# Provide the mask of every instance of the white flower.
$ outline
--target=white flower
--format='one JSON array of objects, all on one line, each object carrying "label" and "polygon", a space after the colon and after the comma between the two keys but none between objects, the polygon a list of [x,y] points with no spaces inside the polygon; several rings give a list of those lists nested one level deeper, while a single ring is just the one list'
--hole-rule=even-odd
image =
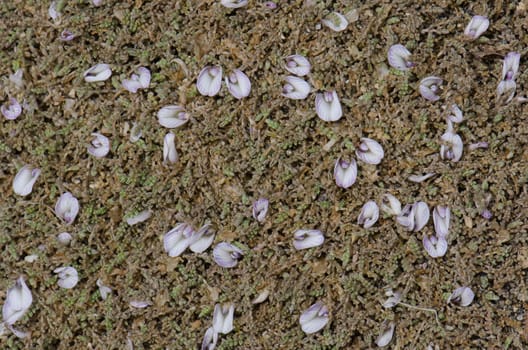
[{"label": "white flower", "polygon": [[358,224],[363,226],[366,229],[372,227],[377,221],[379,217],[379,210],[378,205],[372,200],[365,203],[361,210],[360,214],[358,218]]},{"label": "white flower", "polygon": [[357,157],[362,161],[366,163],[375,165],[380,163],[384,156],[384,152],[382,146],[376,141],[372,139],[368,138],[361,138],[361,143],[356,152]]},{"label": "white flower", "polygon": [[142,131],[140,125],[134,122],[133,123],[130,132],[129,140],[133,143],[139,141],[142,135]]},{"label": "white flower", "polygon": [[408,178],[408,180],[413,182],[420,183],[436,175],[435,173],[427,173],[423,175],[410,175]]},{"label": "white flower", "polygon": [[426,224],[429,219],[430,214],[429,209],[426,203],[420,201],[410,205],[406,205],[400,214],[396,218],[397,222],[408,229],[410,231],[414,231],[416,232],[422,229]]},{"label": "white flower", "polygon": [[133,300],[129,302],[129,305],[135,308],[142,309],[150,306],[154,304],[150,301],[146,300]]},{"label": "white flower", "polygon": [[401,204],[399,200],[394,196],[388,193],[383,195],[381,203],[381,209],[386,213],[391,216],[400,215],[401,211]]},{"label": "white flower", "polygon": [[389,344],[393,337],[395,327],[395,323],[391,321],[385,320],[382,324],[380,328],[380,332],[375,342],[378,347],[383,347]]},{"label": "white flower", "polygon": [[110,143],[109,139],[105,136],[99,133],[92,133],[91,135],[95,137],[91,142],[91,144],[87,149],[88,153],[97,158],[102,158],[106,156],[109,152],[110,150]]},{"label": "white flower", "polygon": [[265,198],[259,198],[258,200],[253,203],[253,208],[252,213],[254,218],[259,222],[263,222],[265,219],[268,209],[269,205],[269,201]]},{"label": "white flower", "polygon": [[58,284],[61,288],[70,289],[74,287],[75,287],[79,280],[78,273],[76,269],[70,266],[66,266],[68,267],[61,267],[54,270],[54,271],[58,276]]},{"label": "white flower", "polygon": [[338,97],[336,91],[327,91],[325,92],[316,94],[315,104],[317,114],[319,118],[325,121],[335,121],[339,120],[342,116],[342,110],[340,102]]},{"label": "white flower", "polygon": [[436,235],[439,237],[447,237],[449,232],[450,216],[450,209],[446,206],[436,206],[433,211],[433,218]]},{"label": "white flower", "polygon": [[410,69],[416,65],[412,62],[410,60],[411,53],[404,46],[400,44],[396,44],[391,46],[388,51],[388,59],[390,66],[391,66],[399,70],[404,71]]},{"label": "white flower", "polygon": [[207,66],[201,70],[197,79],[197,88],[200,93],[205,96],[215,96],[220,91],[222,80],[222,68],[219,66]]},{"label": "white flower", "polygon": [[441,257],[445,255],[447,251],[448,245],[447,241],[446,241],[445,237],[428,236],[426,235],[423,239],[423,243],[424,247],[429,255],[434,258]]},{"label": "white flower", "polygon": [[445,159],[450,160],[454,162],[458,162],[461,158],[463,153],[463,143],[461,137],[457,134],[451,131],[448,131],[441,136],[442,145],[441,143],[440,154],[441,159]]},{"label": "white flower", "polygon": [[104,81],[108,79],[112,74],[111,67],[107,64],[100,63],[93,66],[84,72],[84,78],[86,82],[95,82]]},{"label": "white flower", "polygon": [[150,84],[151,76],[150,70],[144,67],[140,67],[136,69],[136,74],[132,74],[130,79],[126,79],[122,81],[122,86],[128,91],[132,93],[136,93],[138,89],[144,89],[148,88]]},{"label": "white flower", "polygon": [[10,81],[19,89],[21,89],[22,88],[24,83],[23,80],[23,70],[21,69],[16,70],[13,74],[9,75],[9,81]]},{"label": "white flower", "polygon": [[286,82],[282,89],[282,96],[292,99],[305,99],[309,94],[311,90],[310,84],[300,78],[293,76],[288,76],[285,78]]},{"label": "white flower", "polygon": [[518,72],[520,59],[520,53],[516,52],[509,52],[505,57],[503,62],[502,79],[503,80],[515,80],[515,78]]},{"label": "white flower", "polygon": [[215,230],[211,226],[211,224],[206,224],[193,234],[192,242],[189,247],[190,250],[196,253],[203,253],[206,249],[210,247],[214,240],[215,234]]},{"label": "white flower", "polygon": [[515,94],[516,88],[516,82],[513,80],[502,80],[498,85],[496,94],[497,96],[497,100],[502,101],[502,103],[506,103],[510,102],[513,98]]},{"label": "white flower", "polygon": [[29,309],[31,305],[33,300],[31,292],[27,286],[25,282],[23,277],[19,277],[16,282],[14,286],[8,289],[6,296],[5,302],[2,309],[3,318],[3,322],[9,326],[13,325],[17,321],[24,316],[24,315]]},{"label": "white flower", "polygon": [[312,305],[307,309],[300,315],[299,321],[301,328],[305,334],[311,334],[317,332],[327,325],[329,318],[329,314],[328,309],[323,303],[319,301]]},{"label": "white flower", "polygon": [[126,219],[127,224],[131,226],[132,226],[145,221],[149,219],[151,217],[152,213],[152,211],[150,210],[144,210],[135,215]]},{"label": "white flower", "polygon": [[209,327],[206,331],[206,332],[203,339],[201,347],[201,350],[214,350],[216,346],[216,344],[218,340],[218,335],[219,334],[214,331],[213,327]]},{"label": "white flower", "polygon": [[448,116],[448,120],[449,120],[454,123],[461,123],[463,120],[463,113],[460,109],[457,104],[452,104],[451,108],[451,112],[454,114]]},{"label": "white flower", "polygon": [[385,293],[388,298],[382,305],[386,308],[391,308],[395,306],[400,303],[402,296],[400,292],[394,292],[390,289]]},{"label": "white flower", "polygon": [[171,132],[170,132],[165,135],[164,139],[163,156],[163,163],[176,163],[178,159],[178,154],[175,145],[175,134]]},{"label": "white flower", "polygon": [[13,181],[13,189],[16,194],[21,196],[25,196],[29,195],[32,191],[33,186],[40,174],[41,170],[37,168],[33,168],[28,165],[23,166],[16,175]]},{"label": "white flower", "polygon": [[75,219],[78,213],[79,209],[79,203],[76,197],[75,197],[69,192],[64,192],[58,199],[56,203],[55,210],[55,214],[67,224],[71,224]]},{"label": "white flower", "polygon": [[220,2],[224,7],[231,8],[240,8],[245,6],[248,4],[248,0],[221,0]]},{"label": "white flower", "polygon": [[348,25],[348,21],[347,20],[341,13],[337,12],[333,12],[329,14],[322,20],[323,24],[332,30],[338,32],[342,31],[346,29]]},{"label": "white flower", "polygon": [[430,101],[436,101],[440,99],[439,92],[440,94],[440,85],[444,82],[440,77],[430,76],[425,78],[420,82],[419,89],[421,96]]},{"label": "white flower", "polygon": [[22,107],[18,101],[14,98],[9,98],[9,102],[7,104],[3,104],[0,108],[0,111],[6,119],[10,120],[14,120],[19,117],[22,112]]},{"label": "white flower", "polygon": [[98,286],[101,297],[104,300],[106,300],[108,295],[112,292],[112,289],[104,285],[101,279],[97,279],[96,284]]},{"label": "white flower", "polygon": [[464,286],[458,288],[448,297],[447,302],[448,303],[452,303],[461,306],[469,306],[472,302],[475,296],[474,292],[468,287]]},{"label": "white flower", "polygon": [[158,120],[161,125],[167,128],[176,128],[183,125],[183,124],[187,123],[190,117],[183,107],[176,105],[167,105],[160,109],[157,114]]},{"label": "white flower", "polygon": [[65,29],[60,33],[59,40],[64,41],[69,41],[73,40],[76,36],[73,32],[67,29]]},{"label": "white flower", "polygon": [[225,305],[216,304],[215,306],[213,316],[213,329],[215,333],[219,333],[226,334],[230,333],[233,329],[234,305],[233,303],[223,304]]},{"label": "white flower", "polygon": [[483,16],[475,15],[477,16],[473,16],[471,20],[465,29],[464,34],[465,35],[473,40],[474,40],[480,37],[488,28],[490,23],[488,18],[484,16]]},{"label": "white flower", "polygon": [[68,245],[71,242],[72,238],[71,234],[67,232],[63,232],[59,234],[58,233],[57,238],[58,242],[64,245]]},{"label": "white flower", "polygon": [[51,19],[55,21],[61,16],[61,14],[57,9],[57,1],[52,1],[48,9],[48,14]]},{"label": "white flower", "polygon": [[295,249],[298,250],[307,249],[319,246],[323,244],[325,239],[322,231],[313,229],[298,229],[294,234],[294,239],[293,244]]},{"label": "white flower", "polygon": [[334,176],[337,186],[345,189],[351,187],[355,183],[357,176],[357,162],[353,159],[349,162],[346,161],[340,158],[338,158],[335,164],[334,169]]},{"label": "white flower", "polygon": [[236,266],[239,259],[241,259],[243,255],[243,251],[239,248],[229,243],[225,242],[220,242],[222,243],[217,244],[213,250],[213,260],[220,266],[226,268],[231,268]]},{"label": "white flower", "polygon": [[181,255],[189,246],[193,241],[194,229],[188,224],[184,223],[180,223],[164,235],[164,249],[170,257],[175,257]]},{"label": "white flower", "polygon": [[309,61],[305,57],[301,55],[296,54],[286,57],[286,62],[285,69],[291,73],[297,76],[304,76],[310,73],[311,65]]},{"label": "white flower", "polygon": [[241,99],[248,96],[251,90],[251,83],[249,79],[246,74],[236,68],[229,76],[225,78],[225,82],[230,93],[237,99]]}]

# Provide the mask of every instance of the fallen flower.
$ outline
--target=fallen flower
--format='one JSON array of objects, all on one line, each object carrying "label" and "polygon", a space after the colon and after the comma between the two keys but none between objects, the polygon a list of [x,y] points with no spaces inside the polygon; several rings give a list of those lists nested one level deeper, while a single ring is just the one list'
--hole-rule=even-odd
[{"label": "fallen flower", "polygon": [[76,269],[70,266],[66,266],[68,267],[63,267],[57,268],[53,271],[58,275],[58,280],[57,284],[62,288],[69,289],[75,287],[79,280],[78,273]]},{"label": "fallen flower", "polygon": [[441,159],[450,160],[454,162],[458,162],[461,158],[463,153],[463,142],[460,136],[451,131],[446,131],[441,137],[442,145],[441,143],[440,154]]},{"label": "fallen flower", "polygon": [[33,186],[40,174],[41,170],[37,168],[33,168],[28,165],[23,166],[16,175],[13,181],[13,189],[16,195],[25,196],[29,195],[32,191]]},{"label": "fallen flower", "polygon": [[150,301],[138,300],[133,300],[129,302],[129,305],[135,308],[139,308],[140,309],[148,307],[154,304]]},{"label": "fallen flower", "polygon": [[247,75],[238,69],[236,69],[225,78],[225,82],[228,89],[231,94],[237,99],[241,99],[248,96],[251,90],[251,83]]},{"label": "fallen flower", "polygon": [[104,300],[106,300],[108,296],[112,291],[112,289],[104,285],[101,279],[97,279],[96,284],[98,286],[101,297]]},{"label": "fallen flower", "polygon": [[194,230],[189,224],[185,223],[180,223],[164,235],[164,249],[170,257],[176,257],[182,254],[189,246],[193,241]]},{"label": "fallen flower", "polygon": [[391,321],[385,320],[382,324],[380,328],[380,333],[375,342],[378,347],[383,347],[389,344],[393,337],[394,332],[395,328],[395,323]]},{"label": "fallen flower", "polygon": [[428,236],[426,235],[423,239],[423,244],[425,249],[429,255],[433,258],[441,257],[445,255],[447,251],[448,245],[447,241],[446,241],[445,237]]},{"label": "fallen flower", "polygon": [[353,159],[349,162],[346,161],[340,158],[338,158],[335,164],[334,169],[334,176],[337,186],[345,189],[351,187],[355,183],[357,176],[357,162]]},{"label": "fallen flower", "polygon": [[473,150],[481,148],[486,149],[490,146],[489,145],[488,142],[482,141],[483,142],[479,142],[471,144],[468,147],[469,150]]},{"label": "fallen flower", "polygon": [[67,29],[66,29],[62,31],[59,37],[59,40],[64,41],[70,41],[74,39],[75,38],[75,34],[74,33]]},{"label": "fallen flower", "polygon": [[372,200],[365,203],[361,210],[360,214],[358,218],[358,224],[363,226],[366,229],[370,228],[376,223],[379,217],[379,210],[378,205]]},{"label": "fallen flower", "polygon": [[286,82],[282,89],[282,96],[292,99],[305,99],[309,94],[311,90],[310,84],[300,78],[292,76],[288,76],[285,78]]},{"label": "fallen flower", "polygon": [[437,101],[441,98],[438,94],[440,93],[440,85],[444,82],[440,77],[430,76],[425,78],[420,82],[419,89],[421,96],[430,101]]},{"label": "fallen flower", "polygon": [[502,79],[503,80],[515,80],[516,76],[518,72],[520,60],[520,53],[516,52],[509,52],[505,57],[503,62]]},{"label": "fallen flower", "polygon": [[426,224],[429,219],[430,214],[429,209],[426,203],[420,201],[410,205],[406,205],[399,215],[396,218],[397,222],[408,229],[410,231],[414,231],[416,232],[422,229]]},{"label": "fallen flower", "polygon": [[164,139],[163,154],[163,162],[164,164],[169,163],[176,163],[178,160],[178,155],[175,144],[175,134],[171,132],[170,132],[165,135]]},{"label": "fallen flower", "polygon": [[213,250],[213,260],[220,266],[226,268],[230,268],[234,267],[238,264],[238,260],[242,258],[244,252],[239,248],[229,243],[225,242],[220,242],[222,243],[217,244]]},{"label": "fallen flower", "polygon": [[406,49],[403,45],[399,44],[395,44],[390,47],[388,51],[388,57],[389,65],[399,70],[404,71],[408,70],[416,65],[410,59],[411,54],[408,49]]},{"label": "fallen flower", "polygon": [[201,70],[197,79],[197,88],[201,95],[213,97],[220,91],[222,80],[222,68],[219,66],[207,66]]},{"label": "fallen flower", "polygon": [[368,164],[376,165],[380,163],[384,156],[384,151],[381,145],[376,141],[372,139],[368,138],[361,138],[361,143],[356,151],[356,156],[362,161]]},{"label": "fallen flower", "polygon": [[240,8],[245,6],[248,4],[248,0],[221,0],[221,4],[225,7],[230,8]]},{"label": "fallen flower", "polygon": [[213,325],[212,327],[215,333],[219,333],[226,334],[230,333],[233,329],[234,307],[234,303],[230,303],[222,305],[216,303],[213,314]]},{"label": "fallen flower", "polygon": [[55,214],[67,224],[71,224],[75,219],[79,211],[79,203],[76,197],[75,197],[69,192],[65,192],[59,197],[56,203],[55,208]]},{"label": "fallen flower", "polygon": [[426,173],[428,174],[420,175],[410,175],[408,178],[408,180],[413,182],[420,183],[436,175],[435,173]]},{"label": "fallen flower", "polygon": [[329,14],[322,20],[323,24],[332,30],[336,32],[338,32],[342,31],[346,29],[348,25],[348,21],[347,20],[341,13],[337,12],[333,12]]},{"label": "fallen flower", "polygon": [[328,309],[322,302],[318,301],[300,314],[299,322],[301,326],[302,331],[306,334],[311,334],[317,332],[327,325],[329,318],[329,313]]},{"label": "fallen flower", "polygon": [[1,106],[0,109],[1,112],[4,117],[9,120],[14,120],[18,118],[21,115],[22,111],[22,107],[18,101],[14,98],[9,98],[9,102]]},{"label": "fallen flower", "polygon": [[10,81],[19,89],[21,89],[23,86],[23,68],[22,70],[21,68],[16,71],[13,74],[9,75],[9,81]]},{"label": "fallen flower", "polygon": [[464,286],[463,286],[454,290],[448,298],[446,303],[452,303],[460,306],[464,306],[465,307],[470,305],[474,299],[475,295],[471,288]]},{"label": "fallen flower", "polygon": [[464,34],[466,36],[473,40],[475,40],[481,36],[488,28],[490,23],[488,18],[484,16],[483,16],[475,15],[477,16],[473,16],[471,20],[465,29]]},{"label": "fallen flower", "polygon": [[57,238],[58,242],[64,245],[68,245],[71,242],[72,238],[71,234],[67,232],[63,232],[59,234],[58,233]]},{"label": "fallen flower", "polygon": [[190,117],[183,107],[176,105],[170,105],[162,107],[158,112],[157,115],[159,123],[163,126],[167,128],[176,128],[181,126],[189,121]]},{"label": "fallen flower", "polygon": [[108,79],[112,74],[111,68],[108,64],[104,64],[100,63],[93,66],[84,72],[84,78],[86,82],[95,82],[104,81]]},{"label": "fallen flower", "polygon": [[102,158],[106,156],[109,152],[110,150],[110,143],[109,139],[105,136],[99,133],[92,133],[91,135],[95,137],[91,142],[91,144],[87,149],[88,153],[97,158]]},{"label": "fallen flower", "polygon": [[316,112],[319,118],[325,121],[335,121],[339,120],[342,116],[342,110],[341,105],[339,99],[335,90],[333,91],[327,91],[323,93],[317,93],[316,95],[315,104]]},{"label": "fallen flower", "polygon": [[218,340],[218,335],[219,334],[214,331],[213,327],[209,327],[206,331],[206,332],[203,339],[201,347],[201,350],[214,350],[216,346],[216,344]]},{"label": "fallen flower", "polygon": [[201,253],[210,247],[214,240],[215,234],[216,234],[215,230],[211,226],[211,224],[206,224],[199,229],[199,230],[195,232],[192,238],[192,242],[189,247],[190,250],[196,253]]},{"label": "fallen flower", "polygon": [[433,219],[436,235],[439,237],[447,237],[449,231],[450,217],[450,212],[449,207],[445,206],[436,206],[433,211]]},{"label": "fallen flower", "polygon": [[385,293],[388,298],[382,305],[386,308],[391,308],[397,305],[401,302],[402,296],[400,292],[394,292],[390,289]]},{"label": "fallen flower", "polygon": [[451,112],[454,114],[448,116],[448,120],[449,120],[454,123],[461,123],[463,120],[463,113],[460,109],[457,104],[452,104],[451,108]]},{"label": "fallen flower", "polygon": [[14,287],[9,288],[7,292],[5,301],[2,310],[3,317],[3,321],[6,325],[11,326],[26,314],[29,309],[31,305],[33,300],[31,292],[27,286],[25,282],[23,277],[19,277],[15,283]]},{"label": "fallen flower", "polygon": [[387,193],[383,195],[381,202],[381,210],[385,212],[387,214],[391,216],[401,215],[401,204],[399,200],[394,196],[391,194]]},{"label": "fallen flower", "polygon": [[286,62],[285,69],[291,73],[299,77],[304,76],[310,73],[311,65],[307,58],[301,55],[296,54],[286,57]]},{"label": "fallen flower", "polygon": [[136,69],[135,74],[132,74],[130,79],[126,79],[122,81],[122,86],[128,91],[132,93],[136,93],[138,89],[144,89],[148,88],[150,84],[151,76],[150,70],[145,67],[140,67]]},{"label": "fallen flower", "polygon": [[259,198],[258,200],[253,203],[252,215],[258,222],[262,222],[265,220],[269,206],[269,201],[265,198]]},{"label": "fallen flower", "polygon": [[323,244],[325,239],[322,231],[313,229],[298,229],[294,234],[294,239],[293,244],[295,249],[298,250],[307,249],[319,246]]},{"label": "fallen flower", "polygon": [[127,224],[131,226],[132,226],[145,221],[149,219],[151,217],[152,213],[150,210],[144,210],[133,216],[126,219]]}]

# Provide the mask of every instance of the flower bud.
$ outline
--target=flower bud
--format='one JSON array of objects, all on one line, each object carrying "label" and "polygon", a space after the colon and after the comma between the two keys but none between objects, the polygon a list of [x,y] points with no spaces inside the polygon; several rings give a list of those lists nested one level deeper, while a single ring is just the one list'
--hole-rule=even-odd
[{"label": "flower bud", "polygon": [[84,72],[84,78],[86,82],[95,82],[104,81],[108,79],[112,74],[111,67],[107,64],[96,64]]},{"label": "flower bud", "polygon": [[373,226],[377,221],[379,217],[379,209],[377,204],[373,201],[367,201],[369,202],[365,203],[358,218],[358,224],[363,226],[366,230],[367,229]]},{"label": "flower bud", "polygon": [[185,111],[183,107],[176,105],[168,105],[160,109],[157,114],[159,124],[167,128],[175,128],[179,127],[188,122],[189,118],[190,118],[189,114]]},{"label": "flower bud", "polygon": [[476,40],[478,38],[488,29],[489,25],[489,20],[488,18],[484,16],[480,16],[476,15],[477,16],[473,16],[471,20],[465,29],[464,34],[466,36],[472,40]]},{"label": "flower bud", "polygon": [[288,76],[285,78],[286,82],[282,89],[282,95],[288,98],[293,99],[305,99],[309,94],[311,90],[310,84],[300,78],[292,76]]},{"label": "flower bud", "polygon": [[9,120],[14,120],[18,118],[22,112],[22,107],[18,101],[14,98],[9,98],[9,102],[7,104],[3,104],[0,108],[0,111],[5,118]]},{"label": "flower bud", "polygon": [[175,137],[174,133],[170,132],[165,135],[164,139],[163,156],[163,162],[164,164],[169,163],[176,163],[178,159],[178,154],[175,145]]},{"label": "flower bud", "polygon": [[293,244],[295,249],[298,250],[306,249],[322,245],[325,239],[323,234],[321,230],[307,229],[298,229],[294,234],[294,239]]},{"label": "flower bud", "polygon": [[362,161],[368,164],[376,165],[380,163],[384,156],[384,151],[381,145],[376,141],[372,139],[368,138],[361,138],[361,143],[356,152],[356,156]]},{"label": "flower bud", "polygon": [[410,59],[411,53],[404,46],[400,44],[396,44],[391,46],[388,51],[388,57],[389,65],[399,70],[404,71],[410,69],[416,65]]},{"label": "flower bud", "polygon": [[40,174],[41,170],[37,168],[33,168],[28,165],[23,166],[16,175],[13,181],[13,189],[16,195],[25,196],[29,195],[32,191],[33,186]]},{"label": "flower bud", "polygon": [[105,136],[99,133],[92,133],[93,134],[90,134],[96,138],[91,141],[91,145],[87,147],[88,153],[97,158],[102,158],[106,156],[109,152],[110,150],[110,143],[109,139]]},{"label": "flower bud", "polygon": [[299,77],[304,76],[310,73],[311,65],[309,61],[305,57],[301,55],[296,54],[286,57],[286,62],[285,69],[291,73]]},{"label": "flower bud", "polygon": [[440,92],[440,85],[444,82],[440,77],[430,76],[425,78],[420,82],[419,89],[421,96],[430,101],[438,101],[440,98],[439,94]]},{"label": "flower bud", "polygon": [[76,197],[75,197],[69,192],[64,192],[58,199],[56,203],[55,210],[55,214],[67,224],[71,224],[75,219],[79,211],[79,203]]},{"label": "flower bud", "polygon": [[249,79],[246,74],[236,68],[229,76],[225,78],[225,82],[230,93],[237,99],[241,99],[249,95],[251,90],[251,83]]},{"label": "flower bud", "polygon": [[319,301],[312,305],[307,309],[300,315],[299,321],[301,328],[305,334],[310,334],[315,333],[325,327],[329,320],[329,312],[327,307],[323,303]]},{"label": "flower bud", "polygon": [[319,118],[325,121],[335,121],[339,120],[342,116],[342,110],[340,102],[338,97],[336,91],[327,91],[325,92],[316,94],[316,98],[315,102],[316,108],[316,112]]},{"label": "flower bud", "polygon": [[349,162],[345,161],[340,158],[338,158],[335,164],[334,169],[334,176],[337,186],[345,189],[351,187],[355,183],[357,176],[357,162],[353,159]]},{"label": "flower bud", "polygon": [[239,259],[241,259],[243,255],[243,251],[239,248],[229,243],[225,242],[220,242],[222,243],[217,244],[213,250],[213,258],[216,263],[220,266],[226,268],[231,268],[236,266]]},{"label": "flower bud", "polygon": [[222,80],[222,68],[219,66],[205,66],[199,74],[197,81],[197,88],[201,95],[213,97],[220,91]]}]

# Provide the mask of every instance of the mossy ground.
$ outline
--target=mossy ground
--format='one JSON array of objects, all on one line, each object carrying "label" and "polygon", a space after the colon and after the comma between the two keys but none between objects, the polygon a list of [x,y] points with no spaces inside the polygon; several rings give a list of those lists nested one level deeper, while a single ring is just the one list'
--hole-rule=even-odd
[{"label": "mossy ground", "polygon": [[[280,1],[277,10],[266,10],[258,0],[239,10],[227,10],[214,1],[107,1],[99,8],[83,0],[66,1],[60,23],[53,23],[47,15],[48,1],[21,0],[0,2],[0,50],[1,104],[13,95],[29,105],[16,121],[0,120],[0,191],[1,300],[19,275],[25,276],[35,299],[30,311],[16,326],[32,333],[25,341],[4,334],[0,347],[11,349],[124,349],[129,338],[135,349],[195,349],[200,344],[217,302],[235,302],[234,332],[220,337],[218,349],[372,349],[383,319],[393,319],[397,325],[390,349],[423,349],[431,342],[443,349],[520,349],[528,347],[528,214],[528,107],[524,104],[495,105],[495,94],[505,53],[516,50],[522,54],[517,93],[524,95],[527,82],[527,1],[473,3],[469,1]],[[447,256],[432,260],[421,246],[422,235],[433,233],[432,220],[421,233],[408,233],[390,218],[383,218],[369,231],[355,224],[360,207],[369,199],[377,200],[388,191],[407,204],[421,199],[432,206],[449,204],[453,214]],[[215,244],[223,240],[235,242],[247,252],[236,268],[223,270],[212,261],[211,249],[202,254],[187,253],[172,259],[163,251],[162,235],[182,220],[198,226],[210,221],[218,231]],[[326,123],[315,116],[313,95],[301,102],[280,97],[284,57],[294,53],[305,54],[314,66],[309,80],[316,90],[336,89],[344,107],[344,117],[337,123]],[[226,71],[240,67],[252,80],[251,97],[237,101],[223,88],[219,96],[208,98],[198,95],[194,83],[200,70],[208,64],[220,64]],[[379,166],[360,165],[358,180],[348,191],[336,187],[331,171],[338,156],[352,157],[361,137],[373,137],[383,145],[386,155]],[[175,131],[180,160],[173,166],[162,165],[163,136],[167,131],[158,124],[155,113],[166,104],[183,104],[192,116],[190,123]],[[466,146],[460,163],[439,160],[439,138],[445,130],[446,111],[442,107],[456,102],[464,112],[465,121],[456,128]],[[330,308],[331,321],[319,334],[306,336],[297,322],[301,311],[320,299]],[[31,195],[22,199],[11,190],[13,176],[24,163],[43,169]],[[81,212],[72,226],[63,226],[52,210],[62,191],[70,191],[80,200]],[[407,73],[386,70],[388,46],[402,42],[412,53],[417,66]],[[327,234],[324,246],[306,251],[293,250],[292,233],[299,228],[319,228]],[[148,66],[154,74],[150,88],[131,95],[119,85],[137,66]],[[384,287],[403,290],[405,303],[438,310],[439,324],[432,313],[403,308],[383,309]],[[418,81],[429,74],[444,78],[442,99],[434,104],[423,99],[417,91]],[[491,26],[477,42],[466,42],[461,34],[473,14],[489,15]],[[359,17],[342,33],[317,26],[332,9],[352,16],[355,8]],[[85,150],[95,130],[109,137],[113,148],[105,159],[94,159]],[[447,295],[459,285],[469,285],[477,295],[472,305],[465,308],[446,305]],[[92,65],[103,62],[112,65],[113,77],[104,83],[85,84],[81,74]],[[77,267],[81,280],[73,290],[58,288],[53,269],[66,265]],[[270,198],[270,212],[263,225],[251,218],[251,202],[260,197]],[[153,211],[152,219],[131,228],[123,219],[147,208]],[[20,67],[24,70],[24,88],[15,91],[6,78]],[[419,185],[406,180],[409,174],[435,172],[440,175]],[[59,246],[55,237],[61,231],[70,231],[75,239],[69,247]],[[144,137],[135,144],[128,140],[133,122],[140,123]],[[102,302],[96,284],[98,277],[115,292]],[[268,301],[254,306],[250,301],[264,289],[271,291]],[[132,309],[128,303],[134,299],[153,301],[148,309]],[[74,40],[64,43],[57,38],[64,28],[78,34]],[[467,150],[468,143],[489,141],[489,149]],[[480,217],[488,199],[492,220]],[[23,261],[31,253],[39,256],[33,264]]]}]

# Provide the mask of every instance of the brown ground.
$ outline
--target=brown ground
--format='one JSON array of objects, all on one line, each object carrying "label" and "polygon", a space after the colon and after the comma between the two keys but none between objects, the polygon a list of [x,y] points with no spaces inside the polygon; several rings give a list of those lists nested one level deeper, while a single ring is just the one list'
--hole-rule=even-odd
[{"label": "brown ground", "polygon": [[[389,318],[397,323],[390,349],[424,349],[431,342],[443,349],[520,349],[528,347],[528,221],[528,148],[527,104],[495,105],[495,94],[505,54],[513,50],[522,53],[517,93],[525,96],[528,18],[526,1],[489,1],[487,6],[466,1],[280,1],[276,11],[265,10],[259,1],[252,0],[245,9],[227,10],[214,1],[126,1],[95,7],[85,0],[67,1],[59,25],[47,17],[48,0],[0,1],[0,50],[1,104],[13,93],[6,76],[23,67],[25,88],[13,94],[30,105],[15,122],[0,118],[0,189],[4,194],[0,206],[1,298],[19,275],[25,275],[35,300],[30,310],[15,326],[32,332],[30,339],[20,340],[8,333],[0,339],[3,348],[14,349],[124,349],[129,338],[137,349],[195,349],[200,344],[216,302],[235,302],[234,332],[221,336],[217,349],[372,349],[382,321]],[[447,203],[453,212],[449,251],[444,258],[431,259],[421,245],[422,234],[433,233],[432,219],[420,233],[409,233],[389,218],[383,218],[368,232],[355,224],[360,207],[369,199],[377,200],[388,191],[407,204],[421,199],[432,206]],[[187,253],[172,259],[163,251],[162,235],[182,220],[198,227],[209,220],[219,230],[214,244],[224,240],[235,242],[247,253],[235,269],[222,269],[212,261],[212,247],[203,254]],[[313,66],[310,82],[317,89],[336,89],[343,104],[344,118],[329,124],[315,117],[313,95],[301,102],[280,97],[283,57],[295,53],[306,54]],[[219,64],[226,70],[242,68],[254,84],[249,99],[233,100],[224,86],[219,97],[207,98],[198,95],[194,84],[199,70],[207,64]],[[387,156],[378,167],[360,164],[358,180],[348,191],[336,187],[331,171],[338,156],[350,157],[362,136],[379,140]],[[168,131],[157,124],[156,113],[163,105],[181,103],[193,115],[190,123],[175,131],[180,160],[173,167],[162,166],[163,135]],[[445,128],[443,107],[457,102],[467,119],[457,128],[467,146],[459,164],[439,160],[439,139]],[[306,337],[298,323],[300,312],[319,299],[330,308],[331,322],[320,332]],[[383,79],[378,72],[387,64],[386,51],[395,42],[409,47],[418,66],[406,75],[392,70]],[[69,191],[79,198],[82,210],[73,225],[65,227],[53,213],[55,202],[62,191]],[[23,164],[38,166],[43,170],[30,196],[22,198],[12,193],[12,178]],[[320,228],[328,238],[322,247],[299,252],[292,249],[292,235],[297,228]],[[142,64],[153,71],[151,88],[132,95],[122,89],[119,82]],[[405,303],[439,310],[439,324],[433,314],[403,308],[383,309],[384,286],[404,291]],[[438,75],[446,80],[440,102],[430,104],[417,93],[417,82],[427,75]],[[330,9],[346,13],[356,8],[360,17],[341,33],[317,26]],[[461,34],[473,14],[488,14],[492,25],[477,42],[466,42]],[[86,146],[95,130],[111,138],[112,151],[101,161],[86,154]],[[77,268],[82,279],[72,291],[58,288],[53,270],[67,264]],[[81,73],[100,61],[113,65],[113,77],[104,83],[86,84]],[[469,285],[477,295],[472,305],[465,308],[446,305],[447,295],[459,285]],[[251,202],[261,196],[271,199],[267,222],[260,226],[251,216]],[[130,228],[122,218],[148,208],[155,212],[149,221]],[[132,121],[143,125],[143,141],[133,144],[128,139]],[[410,174],[429,172],[441,174],[421,185],[407,181]],[[67,229],[75,237],[70,247],[59,246],[54,236]],[[95,281],[100,277],[115,293],[102,302]],[[263,288],[271,291],[268,301],[254,307],[250,302]],[[150,300],[155,304],[147,309],[132,309],[128,302],[133,299]],[[59,32],[67,28],[79,35],[71,43],[58,41]],[[469,151],[467,144],[488,140],[490,149]],[[480,217],[489,195],[492,220]],[[28,254],[39,254],[34,264],[23,261]],[[75,100],[72,109],[65,108],[66,98]],[[333,139],[336,143],[326,152],[322,147]]]}]

